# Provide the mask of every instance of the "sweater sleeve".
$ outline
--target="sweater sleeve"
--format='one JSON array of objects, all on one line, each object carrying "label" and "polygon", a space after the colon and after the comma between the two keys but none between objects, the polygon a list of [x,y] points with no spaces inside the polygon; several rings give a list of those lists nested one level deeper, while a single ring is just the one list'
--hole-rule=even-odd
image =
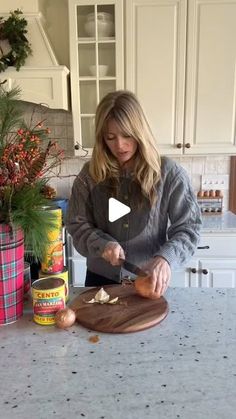
[{"label": "sweater sleeve", "polygon": [[161,256],[167,260],[172,269],[183,266],[193,255],[195,251],[200,238],[200,231],[202,222],[200,209],[198,204],[187,174],[181,166],[177,173],[171,175],[171,181],[169,178],[168,193],[169,198],[168,207],[168,213],[170,224],[169,228],[167,230],[167,240],[156,255],[157,256]]},{"label": "sweater sleeve", "polygon": [[71,196],[69,202],[66,220],[66,227],[73,240],[73,244],[76,250],[83,256],[101,257],[104,249],[108,242],[115,242],[116,240],[104,232],[100,229],[96,227],[93,215],[93,206],[91,200],[90,189],[85,177],[83,177],[83,168],[80,175],[78,175],[73,184]]}]

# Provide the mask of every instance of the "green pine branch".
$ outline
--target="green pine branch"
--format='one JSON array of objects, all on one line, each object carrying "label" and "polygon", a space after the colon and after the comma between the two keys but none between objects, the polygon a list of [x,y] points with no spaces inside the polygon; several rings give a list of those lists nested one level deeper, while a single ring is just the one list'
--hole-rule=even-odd
[{"label": "green pine branch", "polygon": [[1,85],[0,87],[0,149],[5,146],[6,143],[9,142],[9,137],[13,134],[15,129],[20,126],[23,121],[23,113],[21,108],[18,103],[18,101],[20,98],[20,89],[17,87],[9,91],[5,91]]},{"label": "green pine branch", "polygon": [[25,250],[31,254],[37,259],[41,260],[44,255],[46,247],[49,243],[47,233],[55,228],[56,219],[54,213],[49,208],[50,200],[46,199],[41,193],[42,189],[46,182],[44,181],[40,181],[33,186],[27,185],[16,193],[13,195],[11,203],[11,220],[13,224],[18,225],[24,230],[25,244]]}]

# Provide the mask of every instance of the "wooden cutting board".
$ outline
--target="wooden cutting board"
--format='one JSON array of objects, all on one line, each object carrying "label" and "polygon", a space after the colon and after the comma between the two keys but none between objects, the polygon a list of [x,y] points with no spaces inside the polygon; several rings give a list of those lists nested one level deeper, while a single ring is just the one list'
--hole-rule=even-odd
[{"label": "wooden cutting board", "polygon": [[100,304],[96,303],[92,304],[85,303],[93,298],[100,288],[92,288],[82,293],[73,300],[69,305],[73,309],[77,312],[77,320],[80,324],[89,329],[102,332],[115,333],[124,333],[140,331],[151,327],[161,322],[168,315],[168,304],[164,297],[157,300],[151,300],[140,296],[136,293],[134,285],[111,285],[102,287],[110,295],[110,299],[117,297],[119,297],[119,304]]}]

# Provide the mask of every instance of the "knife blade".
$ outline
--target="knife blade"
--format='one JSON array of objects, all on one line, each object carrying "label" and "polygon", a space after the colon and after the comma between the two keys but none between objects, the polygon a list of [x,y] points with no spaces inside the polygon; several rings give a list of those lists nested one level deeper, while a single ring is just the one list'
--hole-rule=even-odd
[{"label": "knife blade", "polygon": [[147,276],[147,273],[144,271],[138,266],[126,260],[122,259],[120,259],[121,263],[121,266],[128,271],[138,276]]}]

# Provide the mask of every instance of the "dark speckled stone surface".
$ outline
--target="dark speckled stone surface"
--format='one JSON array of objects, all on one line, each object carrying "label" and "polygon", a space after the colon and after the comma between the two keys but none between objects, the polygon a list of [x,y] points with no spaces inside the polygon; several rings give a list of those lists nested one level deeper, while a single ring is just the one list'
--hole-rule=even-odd
[{"label": "dark speckled stone surface", "polygon": [[[166,319],[158,325],[145,331],[129,334],[99,334],[99,342],[91,343],[88,338],[97,334],[76,324],[68,330],[60,330],[53,326],[41,326],[33,323],[31,310],[26,307],[24,317],[17,322],[0,328],[0,419],[84,418],[91,419],[135,419],[139,418],[168,419],[234,419],[236,409],[236,289],[198,289],[170,288],[165,295],[170,305],[170,312]],[[72,297],[79,292],[78,288],[71,292]]]}]

